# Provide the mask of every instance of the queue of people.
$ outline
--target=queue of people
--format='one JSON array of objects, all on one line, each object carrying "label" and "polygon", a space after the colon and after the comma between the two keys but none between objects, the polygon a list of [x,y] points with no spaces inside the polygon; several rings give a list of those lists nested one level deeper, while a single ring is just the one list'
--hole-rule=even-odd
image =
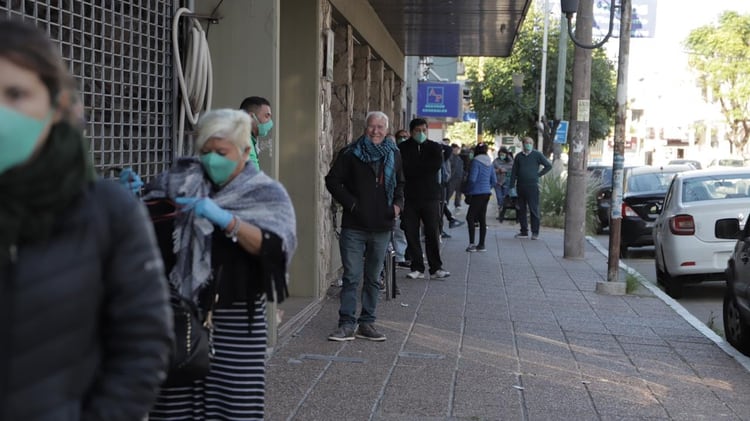
[{"label": "queue of people", "polygon": [[[0,205],[0,323],[10,329],[0,353],[0,419],[175,420],[261,420],[265,412],[265,355],[267,347],[267,300],[282,302],[287,296],[287,272],[297,245],[295,209],[283,185],[260,170],[258,140],[273,128],[269,101],[262,97],[246,97],[239,110],[221,109],[205,112],[196,126],[194,156],[180,157],[170,169],[146,183],[130,168],[122,169],[118,183],[96,177],[81,124],[82,110],[74,82],[56,47],[42,30],[18,21],[0,20]],[[344,268],[338,322],[328,340],[349,341],[358,338],[379,342],[387,337],[375,327],[379,294],[378,281],[389,244],[393,243],[399,265],[409,267],[408,279],[444,280],[451,275],[441,260],[440,247],[443,214],[448,215],[451,229],[461,224],[447,210],[451,196],[467,198],[468,253],[485,251],[487,205],[494,189],[499,209],[506,194],[517,189],[521,212],[521,234],[527,233],[525,209],[530,209],[532,239],[539,235],[537,179],[549,170],[548,160],[524,143],[524,152],[515,159],[503,148],[493,163],[486,144],[478,143],[469,162],[463,160],[460,147],[427,139],[427,120],[416,118],[390,138],[388,115],[377,110],[366,115],[364,133],[340,151],[325,179],[326,190],[344,208],[339,245]],[[211,360],[199,375],[176,376],[184,367],[171,360],[187,341],[187,356]],[[185,303],[200,324],[186,329],[176,321],[177,302]],[[190,349],[197,330],[206,333],[204,346]]]}]

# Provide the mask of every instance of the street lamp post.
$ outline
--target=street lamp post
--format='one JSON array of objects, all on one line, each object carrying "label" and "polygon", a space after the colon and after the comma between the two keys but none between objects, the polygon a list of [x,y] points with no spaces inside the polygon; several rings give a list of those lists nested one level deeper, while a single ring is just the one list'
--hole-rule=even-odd
[{"label": "street lamp post", "polygon": [[549,0],[544,0],[543,21],[543,40],[542,49],[541,70],[540,81],[539,104],[539,108],[537,125],[538,137],[538,144],[537,149],[544,154],[544,132],[545,128],[544,124],[546,86],[546,67],[547,61],[548,39],[549,15]]}]

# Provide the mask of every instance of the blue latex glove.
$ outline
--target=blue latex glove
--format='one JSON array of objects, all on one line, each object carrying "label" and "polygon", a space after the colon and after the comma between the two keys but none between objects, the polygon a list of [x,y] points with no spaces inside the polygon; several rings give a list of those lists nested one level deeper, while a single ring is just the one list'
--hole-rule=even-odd
[{"label": "blue latex glove", "polygon": [[121,185],[127,188],[135,194],[137,194],[143,186],[144,184],[142,180],[137,173],[134,172],[131,167],[125,167],[120,173],[119,177],[119,181]]},{"label": "blue latex glove", "polygon": [[510,189],[509,196],[512,197],[517,197],[517,191],[515,187],[514,187]]},{"label": "blue latex glove", "polygon": [[193,210],[198,217],[206,218],[207,219],[224,230],[228,227],[234,217],[231,213],[218,206],[214,201],[209,198],[193,198],[179,197],[174,200],[177,204],[182,206],[182,211],[186,211]]}]

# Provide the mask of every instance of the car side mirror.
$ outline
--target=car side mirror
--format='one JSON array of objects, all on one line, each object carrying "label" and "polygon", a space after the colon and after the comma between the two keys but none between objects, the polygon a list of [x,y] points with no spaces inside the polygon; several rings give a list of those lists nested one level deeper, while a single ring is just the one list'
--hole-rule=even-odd
[{"label": "car side mirror", "polygon": [[739,239],[742,234],[739,227],[739,220],[736,218],[726,218],[724,219],[720,219],[715,222],[715,237],[723,239]]}]

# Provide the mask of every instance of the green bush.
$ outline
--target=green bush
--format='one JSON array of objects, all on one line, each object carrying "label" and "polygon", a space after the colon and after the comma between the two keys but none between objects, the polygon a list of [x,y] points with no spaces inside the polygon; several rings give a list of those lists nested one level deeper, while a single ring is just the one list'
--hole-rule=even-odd
[{"label": "green bush", "polygon": [[[565,222],[565,204],[567,188],[567,179],[566,174],[557,175],[550,173],[540,179],[540,208],[541,224],[545,226],[559,228],[564,228]],[[586,220],[585,222],[587,234],[592,235],[596,233],[598,228],[598,220],[596,212],[596,199],[595,195],[600,183],[597,179],[587,177],[586,194]]]}]

